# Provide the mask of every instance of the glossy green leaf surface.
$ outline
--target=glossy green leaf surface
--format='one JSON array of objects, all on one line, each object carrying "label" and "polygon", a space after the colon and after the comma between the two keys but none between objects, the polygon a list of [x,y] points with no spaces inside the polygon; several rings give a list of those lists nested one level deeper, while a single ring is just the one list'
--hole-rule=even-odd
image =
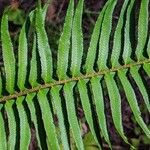
[{"label": "glossy green leaf surface", "polygon": [[5,13],[2,18],[1,25],[1,40],[3,41],[2,44],[2,53],[3,57],[4,65],[6,76],[6,89],[7,89],[9,93],[13,93],[14,92],[15,76],[16,72],[15,65],[16,67],[15,57],[14,55],[12,42],[10,36],[8,25],[8,17]]}]

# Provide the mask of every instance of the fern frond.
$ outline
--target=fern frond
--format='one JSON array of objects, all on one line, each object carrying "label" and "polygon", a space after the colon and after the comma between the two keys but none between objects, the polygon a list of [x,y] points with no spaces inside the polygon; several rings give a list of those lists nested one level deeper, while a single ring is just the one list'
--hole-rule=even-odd
[{"label": "fern frond", "polygon": [[[138,18],[138,34],[137,47],[133,49],[130,29],[133,9],[136,2],[135,0],[124,0],[116,27],[112,27],[113,15],[117,4],[116,0],[108,0],[99,15],[92,33],[90,44],[87,50],[87,55],[84,55],[84,50],[82,26],[82,16],[84,12],[84,0],[79,0],[76,8],[74,8],[74,0],[70,0],[63,29],[56,52],[57,57],[53,58],[52,52],[50,46],[48,36],[45,27],[45,21],[47,5],[42,8],[40,2],[37,8],[31,12],[29,16],[30,22],[30,26],[34,29],[33,34],[32,47],[28,49],[28,31],[26,31],[27,22],[24,23],[19,36],[19,40],[18,53],[14,53],[14,49],[11,40],[8,27],[8,17],[6,11],[2,17],[1,28],[2,54],[4,65],[4,69],[0,67],[0,149],[28,149],[31,141],[32,133],[31,131],[33,127],[35,131],[35,138],[39,149],[52,149],[56,150],[63,149],[67,150],[72,149],[77,149],[82,150],[86,149],[83,141],[86,135],[82,133],[82,127],[83,120],[88,129],[91,133],[96,144],[99,149],[103,149],[103,138],[112,150],[112,145],[107,124],[105,102],[105,95],[108,95],[113,123],[118,133],[123,140],[133,148],[129,141],[127,136],[124,132],[122,120],[122,115],[121,102],[122,104],[121,94],[124,93],[136,121],[148,138],[150,139],[150,130],[142,117],[140,107],[138,103],[138,96],[136,95],[135,86],[137,87],[144,100],[144,104],[150,113],[149,88],[144,83],[144,78],[140,73],[141,68],[150,78],[150,38],[148,31],[148,17],[149,19],[148,9],[149,1],[141,0],[140,10]],[[83,119],[78,118],[78,106],[81,105],[83,113]],[[111,39],[113,44],[111,50],[109,44]],[[114,34],[111,33],[113,30]]]},{"label": "fern frond", "polygon": [[32,55],[30,63],[30,70],[29,79],[29,83],[30,83],[32,87],[36,87],[38,85],[37,80],[38,77],[37,72],[38,72],[37,69],[37,62],[36,57],[37,59],[36,50],[37,46],[36,45],[36,36],[34,35],[33,45],[32,50]]},{"label": "fern frond", "polygon": [[122,57],[123,61],[125,65],[131,63],[132,61],[131,57],[132,51],[133,51],[131,47],[130,34],[130,27],[131,15],[132,9],[134,5],[134,2],[136,1],[132,0],[129,4],[128,9],[127,7],[126,20],[124,32],[124,45]]},{"label": "fern frond", "polygon": [[33,122],[35,129],[36,134],[37,144],[40,149],[42,149],[42,148],[39,135],[38,124],[36,113],[35,105],[34,104],[34,100],[33,100],[36,94],[34,93],[30,93],[32,94],[28,94],[26,97],[26,99],[25,99],[27,104],[30,111],[31,121]]},{"label": "fern frond", "polygon": [[27,52],[28,54],[27,48],[28,50],[27,45],[27,41],[25,27],[26,24],[24,24],[21,30],[19,38],[19,42],[18,55],[18,80],[17,78],[18,84],[17,82],[19,89],[23,90],[25,89],[25,85],[27,70],[26,72],[27,68]]},{"label": "fern frond", "polygon": [[[66,100],[66,104],[68,116],[68,120],[70,125],[70,128],[72,132],[77,148],[83,150],[84,148],[82,139],[81,134],[80,128],[78,122],[76,114],[75,106],[74,102],[73,93],[73,89],[75,85],[75,83],[71,82],[69,83],[64,85],[64,96]],[[71,94],[68,94],[69,93]]]},{"label": "fern frond", "polygon": [[[85,117],[89,125],[91,131],[94,137],[94,138],[98,145],[99,145],[98,143],[99,139],[98,141],[94,128],[94,126],[93,121],[91,108],[89,100],[88,93],[86,85],[87,81],[85,80],[80,80],[77,85],[80,95],[80,97],[82,105],[85,115]],[[101,149],[100,145],[99,148]]]},{"label": "fern frond", "polygon": [[112,17],[113,11],[117,1],[116,0],[112,0],[108,6],[105,13],[101,29],[101,33],[99,42],[98,53],[98,58],[97,62],[98,68],[99,70],[103,70],[107,68],[107,57],[109,53],[109,42],[111,30],[112,24]]},{"label": "fern frond", "polygon": [[16,124],[17,123],[15,118],[14,109],[13,111],[14,100],[10,100],[12,101],[7,101],[5,105],[5,109],[7,114],[8,120],[8,126],[10,131],[9,132],[8,147],[8,149],[15,149],[16,141],[17,130],[15,129],[17,129]]},{"label": "fern frond", "polygon": [[70,0],[70,3],[68,7],[68,11],[66,15],[65,23],[64,25],[62,34],[59,41],[58,54],[57,69],[57,73],[60,80],[67,78],[66,72],[67,72],[68,65],[69,53],[71,41],[72,26],[73,22],[74,6],[74,1],[72,0]]},{"label": "fern frond", "polygon": [[131,85],[128,80],[126,76],[126,74],[127,70],[122,70],[124,71],[118,71],[118,75],[120,80],[121,80],[122,85],[126,94],[127,99],[134,115],[137,122],[141,127],[145,133],[148,137],[149,139],[150,137],[150,131],[144,122],[141,116],[141,114],[136,98],[136,96]]},{"label": "fern frond", "polygon": [[139,90],[140,90],[142,95],[143,95],[143,98],[147,107],[147,108],[150,113],[150,103],[148,93],[147,94],[146,89],[140,76],[139,71],[139,66],[135,67],[131,67],[130,69],[130,72],[135,81],[138,86]]},{"label": "fern frond", "polygon": [[65,126],[63,113],[61,101],[59,91],[60,93],[60,88],[61,90],[62,86],[58,86],[56,87],[51,89],[51,94],[53,98],[54,107],[55,107],[57,114],[59,122],[59,124],[61,135],[62,144],[65,150],[69,150],[69,146],[68,142],[66,129]]},{"label": "fern frond", "polygon": [[150,60],[150,37],[149,35],[148,45],[147,46],[147,51],[148,57]]},{"label": "fern frond", "polygon": [[37,40],[38,50],[40,58],[41,66],[41,76],[45,83],[49,83],[52,79],[52,75],[53,71],[52,66],[52,56],[50,48],[48,41],[48,38],[45,30],[45,26],[44,23],[45,25],[43,18],[43,12],[41,8],[38,8],[36,11],[36,28]]},{"label": "fern frond", "polygon": [[0,139],[0,149],[7,149],[7,142],[5,129],[5,125],[4,120],[2,114],[2,110],[3,106],[4,105],[0,104],[0,129],[1,127],[0,137],[1,141]]},{"label": "fern frond", "polygon": [[0,98],[2,94],[2,76],[0,71]]},{"label": "fern frond", "polygon": [[77,8],[75,12],[74,19],[73,19],[72,36],[72,41],[71,58],[71,68],[70,66],[71,73],[73,77],[78,76],[82,73],[80,73],[81,67],[80,69],[81,65],[83,52],[83,43],[82,22],[83,6],[84,0],[79,0]]},{"label": "fern frond", "polygon": [[115,66],[120,66],[119,61],[121,51],[122,45],[121,47],[122,35],[122,30],[124,26],[123,27],[124,23],[124,18],[126,10],[128,7],[129,0],[125,0],[123,5],[121,11],[118,22],[115,33],[114,34],[113,49],[112,47],[111,62],[112,68],[117,67]]},{"label": "fern frond", "polygon": [[149,1],[146,1],[142,0],[141,3],[139,16],[138,25],[138,43],[136,49],[136,53],[137,59],[138,61],[142,59],[144,58],[142,58],[146,42],[148,33],[148,21],[149,11],[148,13],[149,9],[148,11],[149,8],[148,7]]},{"label": "fern frond", "polygon": [[14,54],[13,49],[13,48],[9,32],[8,25],[8,18],[7,14],[4,14],[2,18],[1,25],[1,40],[3,41],[2,44],[2,50],[4,65],[6,77],[6,88],[10,94],[14,93],[15,90],[14,89],[15,82],[16,68],[16,63]]},{"label": "fern frond", "polygon": [[49,148],[56,149],[60,149],[59,146],[57,137],[56,132],[55,125],[54,127],[54,122],[52,116],[52,112],[51,112],[47,98],[48,89],[44,89],[44,90],[39,91],[37,95],[38,101],[41,107],[39,108],[41,108],[42,116],[43,121],[46,132],[46,139],[48,148],[51,149]]},{"label": "fern frond", "polygon": [[[86,62],[85,65],[86,73],[88,74],[93,72],[94,71],[93,69],[95,60],[97,48],[99,38],[101,30],[100,31],[103,20],[104,15],[108,5],[110,2],[108,1],[105,5],[103,9],[99,15],[99,16],[95,25],[91,39],[89,48],[87,54]],[[92,63],[93,65],[91,65]]]},{"label": "fern frond", "polygon": [[121,98],[119,92],[119,91],[116,84],[114,80],[114,74],[106,74],[105,76],[105,80],[108,91],[109,96],[110,100],[110,104],[111,108],[112,116],[114,123],[115,126],[120,135],[124,140],[127,144],[128,142],[126,136],[124,134],[122,122],[121,107]]},{"label": "fern frond", "polygon": [[108,133],[106,120],[105,113],[104,99],[103,92],[102,88],[100,84],[100,81],[102,77],[94,77],[90,80],[91,84],[91,88],[93,93],[94,102],[96,109],[97,114],[99,123],[101,130],[102,134],[104,137],[106,141],[109,145],[111,148],[111,144],[110,142]]},{"label": "fern frond", "polygon": [[150,64],[144,64],[143,67],[146,72],[150,78]]},{"label": "fern frond", "polygon": [[25,97],[21,96],[23,97],[19,97],[16,101],[16,104],[19,115],[20,121],[20,149],[24,149],[25,147],[29,147],[30,142],[31,138],[31,134],[28,122],[27,116],[23,106],[23,104]]}]

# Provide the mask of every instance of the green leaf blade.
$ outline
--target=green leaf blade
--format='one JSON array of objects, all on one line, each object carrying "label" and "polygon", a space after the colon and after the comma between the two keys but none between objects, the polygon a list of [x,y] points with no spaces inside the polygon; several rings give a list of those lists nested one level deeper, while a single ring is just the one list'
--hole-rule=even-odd
[{"label": "green leaf blade", "polygon": [[76,9],[75,14],[73,21],[72,34],[72,45],[71,62],[71,66],[70,71],[71,69],[72,76],[78,76],[80,73],[80,69],[82,60],[83,50],[83,43],[82,26],[82,22],[83,6],[84,0],[79,0],[78,5]]},{"label": "green leaf blade", "polygon": [[121,50],[121,44],[122,32],[124,21],[124,17],[128,4],[129,0],[125,0],[123,5],[121,11],[118,22],[114,36],[113,46],[112,51],[111,58],[112,68],[117,67],[115,66],[120,66],[119,61],[120,54]]},{"label": "green leaf blade", "polygon": [[97,46],[99,37],[100,35],[100,31],[103,20],[104,15],[106,10],[109,3],[110,2],[107,2],[99,15],[95,25],[94,28],[91,39],[89,49],[88,47],[88,51],[85,65],[86,73],[89,74],[87,73],[92,73],[93,71],[94,63],[96,55]]},{"label": "green leaf blade", "polygon": [[16,71],[15,66],[16,66],[14,53],[13,51],[13,47],[10,36],[8,26],[8,17],[5,13],[2,18],[1,27],[1,32],[2,48],[2,53],[3,57],[4,65],[6,76],[6,88],[11,95],[14,91],[15,79],[15,73]]},{"label": "green leaf blade", "polygon": [[118,71],[118,73],[119,79],[120,79],[124,90],[128,101],[132,111],[137,122],[142,129],[145,134],[146,134],[149,139],[150,137],[150,131],[144,122],[141,116],[141,114],[136,98],[136,96],[126,76],[126,70],[121,70],[123,71]]},{"label": "green leaf blade", "polygon": [[65,84],[63,88],[64,92],[64,96],[66,100],[66,103],[68,118],[70,126],[75,142],[78,149],[83,150],[84,150],[84,147],[81,135],[81,131],[79,126],[76,114],[74,101],[73,94],[73,89],[75,85],[75,82],[72,82]]},{"label": "green leaf blade", "polygon": [[144,69],[150,78],[150,64],[149,63],[145,63],[143,66]]},{"label": "green leaf blade", "polygon": [[135,0],[132,0],[132,2],[131,0],[127,10],[126,19],[125,27],[124,32],[124,45],[122,57],[125,65],[133,62],[131,59],[132,50],[130,38],[130,22],[131,16],[130,18],[132,10],[132,9],[134,5]]},{"label": "green leaf blade", "polygon": [[10,131],[9,132],[8,147],[8,149],[15,149],[16,141],[16,133],[17,135],[16,126],[15,115],[13,109],[14,100],[10,100],[12,101],[7,101],[5,105],[5,109],[7,114],[8,120],[8,126]]},{"label": "green leaf blade", "polygon": [[7,142],[6,139],[7,141],[6,136],[5,127],[4,120],[2,116],[2,114],[1,110],[3,106],[4,105],[0,104],[0,140],[1,138],[0,143],[0,149],[5,150],[7,149]]},{"label": "green leaf blade", "polygon": [[139,62],[142,58],[143,60],[143,56],[144,48],[146,43],[148,32],[148,26],[149,10],[149,6],[148,8],[149,1],[147,0],[142,0],[141,3],[139,16],[138,25],[138,41],[136,51],[136,55]]},{"label": "green leaf blade", "polygon": [[112,25],[112,18],[114,9],[117,1],[116,0],[112,0],[108,6],[105,13],[102,25],[101,33],[99,43],[99,51],[97,63],[99,70],[105,70],[107,67],[107,61],[109,50],[109,42],[110,36]]},{"label": "green leaf blade", "polygon": [[18,56],[18,75],[17,84],[20,89],[20,90],[24,90],[26,88],[24,87],[25,85],[26,76],[27,64],[27,40],[25,28],[26,24],[25,22],[21,30],[19,37],[19,41]]},{"label": "green leaf blade", "polygon": [[34,34],[34,38],[32,50],[32,57],[30,63],[30,70],[29,79],[29,83],[30,83],[32,87],[36,87],[38,85],[37,80],[37,74],[38,74],[37,70],[37,66],[36,53],[36,37]]},{"label": "green leaf blade", "polygon": [[134,66],[136,67],[131,67],[130,70],[130,72],[136,83],[139,89],[142,94],[143,98],[149,112],[150,112],[150,102],[148,94],[146,90],[146,87],[145,87],[141,78],[139,75],[138,70],[139,72],[139,67]]},{"label": "green leaf blade", "polygon": [[67,136],[67,134],[64,122],[64,118],[62,110],[63,108],[61,104],[61,101],[59,93],[61,88],[62,88],[62,86],[58,86],[53,88],[52,87],[51,92],[50,90],[53,100],[54,106],[57,112],[58,120],[59,127],[61,132],[61,138],[63,146],[65,150],[69,150],[69,146]]},{"label": "green leaf blade", "polygon": [[49,106],[48,100],[46,96],[48,92],[48,89],[43,89],[45,90],[40,90],[37,95],[38,101],[39,102],[42,114],[42,117],[46,133],[47,139],[47,143],[48,147],[54,149],[59,150],[60,148],[59,146],[57,137],[56,132],[55,126],[53,120],[52,113]]},{"label": "green leaf blade", "polygon": [[89,98],[87,94],[87,90],[86,83],[88,83],[84,80],[80,80],[77,85],[80,95],[80,97],[82,105],[84,111],[85,117],[88,123],[92,134],[93,134],[94,138],[100,149],[101,149],[101,148],[98,141],[94,128],[93,120],[92,115],[90,103]]},{"label": "green leaf blade", "polygon": [[147,46],[147,51],[148,57],[150,60],[150,37],[149,35],[148,45]]},{"label": "green leaf blade", "polygon": [[2,87],[3,89],[2,82],[2,75],[0,71],[0,97],[2,97]]},{"label": "green leaf blade", "polygon": [[59,79],[64,79],[66,78],[66,74],[68,65],[68,60],[70,45],[71,35],[73,19],[74,9],[74,0],[70,0],[70,1],[67,12],[65,20],[65,24],[64,25],[62,34],[59,41],[58,54],[57,68],[57,72]]},{"label": "green leaf blade", "polygon": [[119,92],[119,91],[116,84],[114,80],[114,74],[107,73],[109,74],[106,74],[104,78],[105,78],[106,85],[107,87],[110,100],[110,104],[111,108],[112,116],[114,124],[118,132],[124,141],[128,144],[129,144],[127,138],[124,133],[123,129],[122,120],[121,105],[121,98]]},{"label": "green leaf blade", "polygon": [[42,79],[46,82],[44,83],[49,83],[52,79],[52,56],[49,44],[47,35],[45,29],[43,17],[43,12],[41,8],[37,8],[36,13],[36,27],[37,39],[38,51],[40,56],[41,64],[41,69],[42,73],[41,75]]},{"label": "green leaf blade", "polygon": [[106,121],[105,112],[104,107],[105,109],[104,103],[104,99],[102,91],[102,88],[100,84],[101,77],[94,77],[89,81],[91,82],[91,86],[93,87],[91,87],[93,94],[94,99],[97,115],[98,115],[98,119],[100,127],[102,134],[103,135],[105,140],[109,145],[110,149],[111,147],[111,145],[108,134],[107,125]]},{"label": "green leaf blade", "polygon": [[27,150],[29,147],[30,142],[31,138],[30,128],[28,123],[27,116],[24,109],[23,104],[24,98],[26,98],[22,96],[22,97],[17,98],[16,103],[19,115],[20,123],[20,149],[25,150]]},{"label": "green leaf blade", "polygon": [[26,100],[27,104],[29,108],[31,117],[31,121],[33,122],[35,128],[36,134],[37,143],[39,148],[42,149],[39,135],[38,124],[36,114],[36,112],[33,99],[34,98],[36,94],[35,93],[31,93],[27,95]]}]

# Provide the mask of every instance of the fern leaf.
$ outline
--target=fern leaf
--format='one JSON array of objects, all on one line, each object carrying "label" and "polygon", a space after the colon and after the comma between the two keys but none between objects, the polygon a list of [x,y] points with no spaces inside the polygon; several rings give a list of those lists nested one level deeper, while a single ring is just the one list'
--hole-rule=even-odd
[{"label": "fern leaf", "polygon": [[41,76],[45,83],[49,83],[51,81],[52,77],[52,56],[48,40],[44,25],[45,25],[44,23],[42,9],[40,8],[39,7],[36,11],[36,27],[37,39],[38,51],[40,56],[41,64],[41,72],[42,72]]},{"label": "fern leaf", "polygon": [[62,86],[58,86],[56,87],[51,89],[51,94],[53,98],[53,101],[55,109],[56,109],[59,122],[58,121],[61,133],[61,135],[62,145],[63,145],[65,150],[69,150],[69,146],[67,136],[67,134],[64,122],[64,118],[63,114],[62,109],[61,101],[59,93],[61,88],[62,88]]},{"label": "fern leaf", "polygon": [[94,28],[91,39],[89,48],[88,49],[86,61],[85,65],[86,73],[91,73],[93,72],[94,62],[95,60],[97,47],[100,34],[100,31],[103,20],[104,15],[109,3],[109,1],[107,1],[107,2],[99,15],[99,16],[94,27]]},{"label": "fern leaf", "polygon": [[149,11],[148,13],[149,5],[148,6],[149,2],[148,0],[146,1],[147,0],[142,0],[141,3],[140,11],[139,15],[138,26],[138,42],[136,50],[136,54],[138,61],[142,59],[143,59],[143,54],[147,38],[148,28],[148,21]]},{"label": "fern leaf", "polygon": [[18,76],[17,83],[19,88],[23,90],[25,89],[24,85],[25,85],[26,76],[27,64],[27,48],[28,50],[27,45],[27,41],[25,27],[26,27],[26,23],[25,22],[21,30],[19,37],[19,41],[18,56]]},{"label": "fern leaf", "polygon": [[8,149],[15,149],[16,141],[16,137],[17,133],[16,128],[16,124],[15,115],[13,109],[14,100],[10,100],[12,101],[7,101],[5,105],[5,109],[7,114],[8,120],[8,126],[10,131],[9,132],[8,147]]},{"label": "fern leaf", "polygon": [[124,23],[124,18],[126,10],[127,9],[129,0],[125,0],[123,5],[121,11],[118,22],[114,36],[113,46],[112,50],[111,59],[111,64],[113,69],[114,67],[119,66],[119,59],[121,50],[121,46],[122,32],[123,27]]},{"label": "fern leaf", "polygon": [[72,76],[78,76],[80,73],[80,69],[82,60],[83,50],[83,41],[82,28],[81,24],[82,26],[82,18],[83,8],[83,4],[84,0],[79,0],[78,5],[76,9],[75,14],[73,21],[72,34],[72,43],[71,60],[71,66],[70,71],[71,69]]},{"label": "fern leaf", "polygon": [[91,84],[91,88],[93,93],[95,108],[96,106],[96,110],[98,117],[98,119],[102,134],[104,137],[104,138],[109,145],[110,149],[111,147],[111,145],[108,134],[106,121],[105,112],[104,107],[105,109],[104,103],[104,99],[101,84],[100,86],[100,81],[102,77],[94,77],[90,80]]},{"label": "fern leaf", "polygon": [[25,97],[21,96],[23,97],[19,97],[16,102],[17,107],[19,115],[20,123],[20,149],[25,150],[29,148],[30,141],[31,139],[31,135],[29,126],[26,114],[23,106],[23,102]]},{"label": "fern leaf", "polygon": [[29,83],[30,83],[32,87],[36,87],[38,85],[37,80],[37,67],[36,52],[36,47],[37,49],[36,44],[36,37],[34,34],[34,38],[32,50],[32,57],[30,63],[30,70],[29,79]]},{"label": "fern leaf", "polygon": [[140,126],[144,132],[147,136],[149,139],[150,137],[150,130],[148,129],[141,116],[141,114],[136,98],[136,96],[126,76],[126,70],[122,70],[124,71],[118,71],[118,75],[120,79],[124,90],[126,94],[126,96],[132,111],[137,122]]},{"label": "fern leaf", "polygon": [[114,80],[114,74],[106,74],[105,76],[105,80],[107,87],[110,100],[110,103],[112,115],[113,121],[116,128],[120,135],[127,144],[129,144],[125,135],[124,134],[122,123],[121,105],[121,98],[119,92],[119,91],[116,84]]},{"label": "fern leaf", "polygon": [[130,72],[135,81],[138,86],[139,89],[141,93],[144,97],[143,98],[147,107],[147,108],[150,113],[150,103],[148,95],[146,91],[146,89],[140,76],[138,72],[139,71],[139,67],[131,67],[130,70]]},{"label": "fern leaf", "polygon": [[99,70],[103,70],[107,68],[107,56],[109,52],[109,42],[110,36],[112,25],[112,17],[113,11],[117,1],[116,0],[112,0],[110,4],[109,4],[105,13],[105,14],[102,25],[101,33],[99,43],[99,53],[97,63]]},{"label": "fern leaf", "polygon": [[150,64],[147,64],[147,63],[143,65],[144,70],[145,70],[149,77],[150,77]]},{"label": "fern leaf", "polygon": [[62,34],[59,41],[58,54],[57,68],[57,72],[59,79],[64,79],[66,78],[66,74],[68,65],[68,60],[70,45],[71,36],[72,26],[74,10],[74,1],[72,0],[70,0],[69,7],[68,5],[68,10],[66,16],[65,23],[64,25]]},{"label": "fern leaf", "polygon": [[73,94],[73,89],[75,85],[75,83],[74,82],[70,82],[70,83],[64,85],[63,89],[64,91],[64,96],[66,100],[66,104],[68,117],[69,124],[74,138],[76,145],[77,148],[81,150],[84,150],[83,142],[82,140],[81,133],[77,118],[76,114],[74,101]]},{"label": "fern leaf", "polygon": [[[38,85],[37,80],[38,76],[37,67],[38,62],[37,64],[37,54],[36,56],[37,50],[37,39],[36,39],[37,37],[35,32],[34,30],[33,37],[33,41],[32,50],[32,54],[31,58],[29,62],[30,66],[29,79],[28,77],[29,82],[32,87],[36,87]],[[36,13],[34,9],[29,15],[29,17],[32,28],[35,27],[35,17]],[[43,8],[45,12],[46,7],[45,10],[44,8]]]},{"label": "fern leaf", "polygon": [[149,35],[148,45],[147,46],[147,51],[148,57],[150,60],[150,37]]},{"label": "fern leaf", "polygon": [[43,89],[45,90],[40,90],[37,95],[38,101],[41,107],[42,117],[45,129],[47,138],[47,144],[49,149],[58,149],[58,150],[60,149],[59,146],[58,142],[55,128],[53,120],[51,111],[49,105],[47,97],[48,89]]},{"label": "fern leaf", "polygon": [[30,93],[32,94],[28,94],[26,98],[26,101],[29,108],[31,117],[31,121],[33,122],[35,128],[36,134],[36,136],[38,144],[37,144],[40,149],[42,149],[39,135],[38,125],[37,121],[36,112],[33,99],[34,98],[36,94],[34,93]]},{"label": "fern leaf", "polygon": [[99,146],[100,150],[101,148],[98,141],[94,128],[93,120],[92,116],[91,107],[89,102],[89,98],[87,93],[89,92],[87,92],[86,81],[84,80],[80,80],[77,85],[80,95],[80,97],[82,105],[84,111],[85,117],[89,125],[91,131],[93,135],[95,140]]},{"label": "fern leaf", "polygon": [[1,40],[3,41],[2,44],[2,50],[4,65],[6,76],[6,88],[10,94],[14,93],[15,76],[16,72],[15,65],[16,67],[14,52],[13,53],[13,48],[9,32],[8,25],[8,17],[5,13],[2,18],[1,27]]},{"label": "fern leaf", "polygon": [[2,95],[2,76],[0,71],[0,98]]},{"label": "fern leaf", "polygon": [[0,135],[0,140],[1,138],[0,143],[0,149],[4,149],[3,150],[7,149],[7,145],[6,136],[5,126],[3,117],[2,116],[2,112],[1,111],[3,110],[1,110],[3,106],[4,105],[0,104],[0,130],[1,128]]},{"label": "fern leaf", "polygon": [[126,19],[125,27],[124,32],[124,42],[123,55],[122,53],[123,60],[125,65],[130,63],[132,62],[131,57],[132,51],[130,37],[130,22],[131,16],[130,18],[131,14],[131,13],[135,0],[132,0],[132,2],[131,0],[127,10]]}]

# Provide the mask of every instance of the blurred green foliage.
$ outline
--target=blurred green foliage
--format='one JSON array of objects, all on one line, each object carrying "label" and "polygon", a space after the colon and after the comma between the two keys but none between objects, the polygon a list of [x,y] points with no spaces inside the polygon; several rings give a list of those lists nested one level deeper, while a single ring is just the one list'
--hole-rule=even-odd
[{"label": "blurred green foliage", "polygon": [[23,24],[26,18],[27,14],[24,14],[26,13],[22,10],[18,8],[13,9],[15,8],[11,8],[11,6],[9,6],[5,9],[5,13],[7,13],[9,18],[9,21],[13,22],[14,24],[21,25]]}]

